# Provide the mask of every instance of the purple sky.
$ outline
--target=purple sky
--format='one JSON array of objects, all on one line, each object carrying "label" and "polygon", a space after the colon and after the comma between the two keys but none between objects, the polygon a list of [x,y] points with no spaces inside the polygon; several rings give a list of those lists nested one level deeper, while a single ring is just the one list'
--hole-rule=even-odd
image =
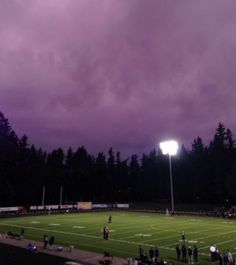
[{"label": "purple sky", "polygon": [[200,0],[196,1],[182,0],[177,1],[165,0],[0,0],[0,109],[9,120],[13,128],[19,136],[26,134],[29,138],[30,143],[48,150],[59,147],[67,148],[71,146],[75,148],[83,144],[93,154],[102,151],[106,152],[110,146],[124,154],[148,152],[156,146],[159,141],[170,137],[177,139],[190,149],[194,137],[201,136],[206,144],[213,136],[217,125],[220,121],[236,135],[236,108],[236,0]]}]

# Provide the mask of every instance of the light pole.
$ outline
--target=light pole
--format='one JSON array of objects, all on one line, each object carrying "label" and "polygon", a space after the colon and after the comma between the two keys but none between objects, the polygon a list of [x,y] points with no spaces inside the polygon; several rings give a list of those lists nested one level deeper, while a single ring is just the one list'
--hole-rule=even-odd
[{"label": "light pole", "polygon": [[169,141],[161,142],[160,145],[161,150],[164,155],[168,155],[169,157],[169,164],[170,180],[171,198],[171,204],[172,212],[174,212],[174,199],[173,186],[172,173],[172,169],[171,156],[176,155],[177,153],[178,147],[178,143],[176,141],[172,140]]}]

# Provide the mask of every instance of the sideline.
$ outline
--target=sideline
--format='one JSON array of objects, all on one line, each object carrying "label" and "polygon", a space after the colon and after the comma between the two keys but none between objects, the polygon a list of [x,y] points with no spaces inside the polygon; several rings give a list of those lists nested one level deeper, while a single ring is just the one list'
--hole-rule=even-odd
[{"label": "sideline", "polygon": [[[22,240],[7,238],[1,234],[0,237],[0,243],[13,246],[22,248],[26,248],[27,244],[31,243],[37,247],[38,252],[46,254],[53,255],[65,258],[69,260],[77,261],[78,262],[88,264],[97,265],[101,264],[98,262],[105,259],[104,258],[102,254],[87,251],[75,249],[75,248],[70,252],[68,247],[63,247],[63,251],[57,251],[57,247],[60,245],[54,245],[52,249],[44,249],[43,247],[43,243],[38,241],[25,239],[20,239]],[[127,260],[125,259],[119,258],[117,257],[113,257],[112,265],[122,265],[127,264]]]}]

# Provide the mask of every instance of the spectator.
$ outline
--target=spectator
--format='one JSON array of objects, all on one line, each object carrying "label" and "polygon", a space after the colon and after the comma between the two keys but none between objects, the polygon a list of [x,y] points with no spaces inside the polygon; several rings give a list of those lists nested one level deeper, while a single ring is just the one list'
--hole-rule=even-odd
[{"label": "spectator", "polygon": [[23,239],[24,235],[24,228],[22,228],[21,231],[21,239]]},{"label": "spectator", "polygon": [[159,258],[160,255],[158,247],[156,246],[154,250],[154,254],[156,261],[158,257]]},{"label": "spectator", "polygon": [[43,240],[44,243],[43,248],[46,249],[47,249],[47,247],[49,240],[47,235],[44,235]]},{"label": "spectator", "polygon": [[193,247],[193,261],[194,263],[198,263],[198,249],[195,244]]},{"label": "spectator", "polygon": [[49,240],[49,245],[51,249],[53,245],[55,241],[55,240],[54,236],[51,236]]},{"label": "spectator", "polygon": [[31,243],[29,243],[26,248],[26,249],[32,253],[37,253],[37,247]]},{"label": "spectator", "polygon": [[189,246],[187,250],[188,260],[188,264],[191,264],[192,262],[192,248]]},{"label": "spectator", "polygon": [[228,263],[229,265],[233,265],[233,258],[232,254],[228,249],[227,253],[228,251]]},{"label": "spectator", "polygon": [[211,261],[214,262],[215,261],[215,257],[216,249],[214,245],[211,245],[210,247]]},{"label": "spectator", "polygon": [[154,259],[154,250],[152,246],[149,251],[149,257],[151,260],[152,262]]},{"label": "spectator", "polygon": [[142,246],[140,244],[139,249],[139,257],[142,261],[142,259],[144,255],[144,250]]},{"label": "spectator", "polygon": [[228,265],[228,254],[226,251],[223,255],[223,263],[224,265]]},{"label": "spectator", "polygon": [[186,258],[187,250],[185,246],[186,245],[182,245],[181,249],[182,257],[182,261],[186,262]]},{"label": "spectator", "polygon": [[181,252],[181,250],[178,244],[176,247],[177,260],[180,260]]}]

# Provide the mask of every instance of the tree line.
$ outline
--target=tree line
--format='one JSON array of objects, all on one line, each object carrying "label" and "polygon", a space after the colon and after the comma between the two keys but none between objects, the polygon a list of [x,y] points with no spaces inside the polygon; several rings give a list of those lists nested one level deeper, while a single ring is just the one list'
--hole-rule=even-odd
[{"label": "tree line", "polygon": [[[58,204],[60,187],[63,187],[63,204],[72,201],[114,202],[170,202],[169,162],[167,157],[163,155],[159,149],[152,149],[149,154],[144,154],[140,157],[134,154],[126,159],[122,159],[120,153],[110,148],[107,155],[101,152],[94,156],[88,153],[85,147],[81,146],[76,150],[69,148],[66,152],[59,148],[48,153],[30,144],[26,135],[19,138],[11,127],[7,118],[0,111],[0,206],[21,205],[41,205],[42,189],[46,187],[45,204]],[[205,145],[200,137],[194,138],[191,151],[182,146],[177,156],[172,158],[173,180],[175,202],[182,203],[218,203],[223,204],[227,201],[236,204],[236,146],[231,130],[225,128],[223,124],[219,123],[209,145]]]}]

